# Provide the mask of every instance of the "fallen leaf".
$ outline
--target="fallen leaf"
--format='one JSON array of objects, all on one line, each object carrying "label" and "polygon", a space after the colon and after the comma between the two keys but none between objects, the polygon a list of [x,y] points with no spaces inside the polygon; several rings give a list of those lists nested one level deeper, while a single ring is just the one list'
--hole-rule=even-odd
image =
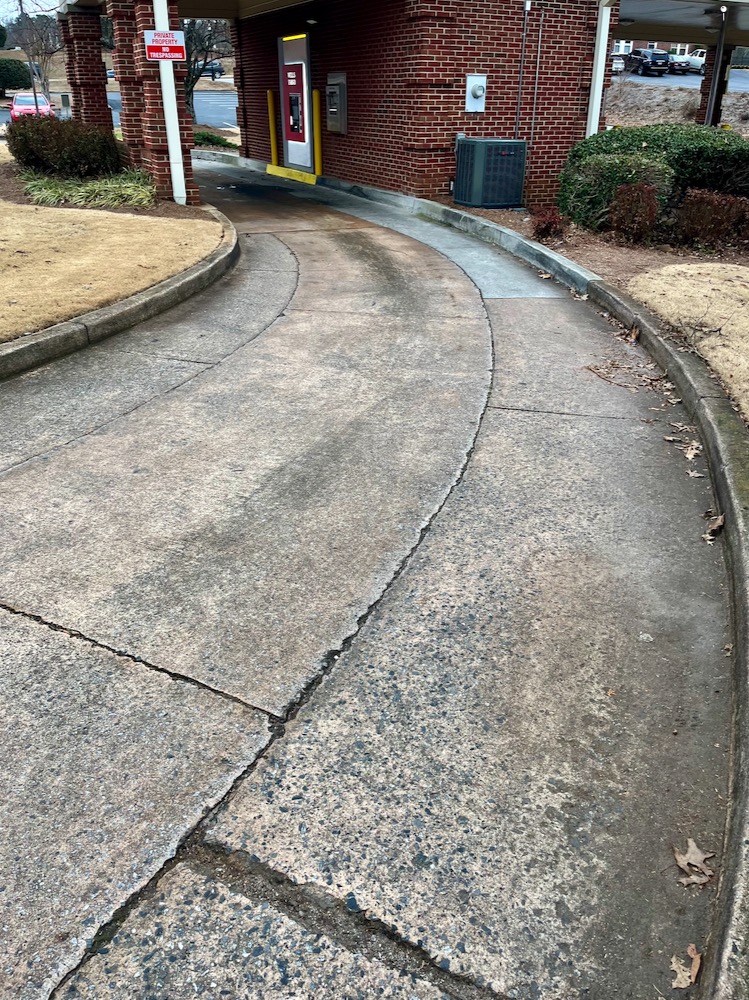
[{"label": "fallen leaf", "polygon": [[696,946],[692,942],[687,949],[687,954],[692,960],[690,971],[690,977],[692,984],[696,983],[701,966],[702,956],[697,950]]},{"label": "fallen leaf", "polygon": [[705,478],[705,474],[696,471],[692,469],[687,470],[687,475],[691,478]]},{"label": "fallen leaf", "polygon": [[692,985],[690,975],[690,971],[682,961],[675,955],[673,954],[670,969],[677,974],[671,984],[672,989],[685,989]]},{"label": "fallen leaf", "polygon": [[707,544],[712,545],[716,537],[720,532],[724,526],[725,522],[725,516],[721,514],[710,519],[707,526],[706,531],[701,537]]},{"label": "fallen leaf", "polygon": [[732,654],[734,648],[732,643],[728,643],[723,646],[723,651],[726,657],[730,657]]},{"label": "fallen leaf", "polygon": [[674,436],[663,436],[663,440],[670,443],[683,443],[683,439],[680,437]]},{"label": "fallen leaf", "polygon": [[682,885],[703,884],[714,875],[714,870],[704,864],[707,860],[715,856],[715,852],[703,852],[692,838],[687,838],[687,851],[683,853],[673,846],[674,857],[678,866],[689,878],[679,880]]},{"label": "fallen leaf", "polygon": [[686,887],[693,885],[702,886],[708,883],[711,876],[695,874],[693,874],[688,877],[683,877],[678,880],[680,884]]},{"label": "fallen leaf", "polygon": [[553,276],[549,273],[545,272],[539,272],[539,276],[543,279],[551,279],[552,277]]},{"label": "fallen leaf", "polygon": [[692,461],[697,457],[701,455],[703,449],[701,444],[697,441],[692,441],[687,444],[680,447],[679,449],[684,453],[685,457],[688,461]]}]

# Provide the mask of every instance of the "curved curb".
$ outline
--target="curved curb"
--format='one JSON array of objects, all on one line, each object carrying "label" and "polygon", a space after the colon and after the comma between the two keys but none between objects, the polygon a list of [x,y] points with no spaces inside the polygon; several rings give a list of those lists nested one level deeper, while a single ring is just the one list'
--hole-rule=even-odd
[{"label": "curved curb", "polygon": [[734,639],[734,693],[731,771],[729,785],[729,807],[723,847],[716,925],[711,935],[707,964],[701,980],[701,995],[714,1000],[734,1000],[749,996],[749,749],[744,738],[749,731],[749,644],[746,637],[749,617],[749,433],[720,384],[697,355],[680,351],[660,333],[660,322],[644,306],[598,278],[587,286],[589,299],[627,327],[639,329],[639,341],[673,382],[693,420],[697,423],[704,442],[719,509],[725,516],[725,553],[730,584]]},{"label": "curved curb", "polygon": [[[734,696],[731,769],[729,777],[729,804],[723,848],[715,927],[711,930],[706,962],[700,982],[700,994],[711,1000],[737,1000],[749,997],[749,745],[743,745],[742,734],[749,734],[749,462],[749,433],[717,380],[698,356],[678,349],[661,333],[661,323],[646,307],[607,283],[598,275],[510,229],[455,208],[419,198],[324,177],[319,179],[318,193],[326,188],[340,191],[454,228],[497,246],[524,261],[544,271],[589,300],[627,328],[638,328],[640,342],[674,383],[692,419],[698,424],[704,443],[717,501],[727,520],[724,531],[734,633]],[[234,156],[230,163],[256,172],[265,170],[262,162]],[[277,183],[298,188],[293,182],[274,179]],[[200,158],[229,162],[220,155]]]},{"label": "curved curb", "polygon": [[749,996],[749,745],[745,737],[749,732],[749,482],[749,433],[719,382],[699,356],[679,349],[662,334],[660,320],[639,302],[622,293],[595,274],[555,252],[497,224],[433,202],[411,199],[410,213],[451,226],[492,243],[532,265],[541,268],[603,310],[627,328],[639,330],[639,341],[675,385],[689,414],[699,427],[710,468],[719,510],[725,514],[725,553],[730,584],[734,639],[734,692],[731,771],[729,778],[729,804],[723,848],[716,921],[711,932],[707,960],[701,980],[701,995],[712,1000],[734,1000]]},{"label": "curved curb", "polygon": [[240,248],[237,231],[228,218],[211,206],[206,206],[206,210],[223,226],[222,243],[210,255],[184,271],[153,286],[120,301],[87,313],[36,333],[28,334],[6,344],[0,344],[0,381],[89,346],[164,312],[206,288],[228,272],[238,259]]}]

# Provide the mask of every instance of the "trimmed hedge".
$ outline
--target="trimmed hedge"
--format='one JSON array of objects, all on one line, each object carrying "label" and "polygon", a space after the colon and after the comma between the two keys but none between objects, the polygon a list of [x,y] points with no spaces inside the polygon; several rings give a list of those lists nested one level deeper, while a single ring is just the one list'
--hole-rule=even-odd
[{"label": "trimmed hedge", "polygon": [[11,59],[0,59],[0,97],[5,97],[6,89],[19,90],[27,89],[31,87],[31,79],[29,69],[27,65],[19,60]]},{"label": "trimmed hedge", "polygon": [[118,148],[112,131],[71,120],[62,121],[50,118],[38,118],[30,116],[8,126],[7,137],[10,153],[23,168],[54,176],[78,179],[116,174],[122,170]]},{"label": "trimmed hedge", "polygon": [[562,212],[583,227],[594,230],[602,228],[608,224],[610,207],[617,192],[622,186],[644,184],[652,187],[659,205],[664,208],[670,197],[674,182],[674,171],[665,163],[638,152],[629,154],[612,154],[600,153],[583,158],[570,158],[561,176],[559,206]]},{"label": "trimmed hedge", "polygon": [[681,197],[690,187],[739,196],[749,196],[749,142],[734,132],[700,125],[660,124],[654,125],[611,129],[579,142],[569,154],[568,165],[579,165],[592,157],[637,154],[666,163],[673,170],[675,192]]}]

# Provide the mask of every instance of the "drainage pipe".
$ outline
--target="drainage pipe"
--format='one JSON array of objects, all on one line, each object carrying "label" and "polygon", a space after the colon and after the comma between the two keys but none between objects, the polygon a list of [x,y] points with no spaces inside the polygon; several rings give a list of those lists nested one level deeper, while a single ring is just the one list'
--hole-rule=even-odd
[{"label": "drainage pipe", "polygon": [[524,0],[524,13],[520,61],[518,83],[517,104],[514,136],[515,140],[519,138],[522,102],[522,90],[523,86],[528,28],[529,13],[532,5],[532,0]]},{"label": "drainage pipe", "polygon": [[[159,60],[159,67],[171,179],[174,202],[184,206],[187,202],[185,172],[177,102],[173,62],[169,60]],[[167,0],[153,0],[155,31],[171,31]]]},{"label": "drainage pipe", "polygon": [[542,1],[541,7],[537,48],[533,100],[531,125],[529,146],[532,146],[534,140],[537,111],[541,59],[545,12],[545,5]]}]

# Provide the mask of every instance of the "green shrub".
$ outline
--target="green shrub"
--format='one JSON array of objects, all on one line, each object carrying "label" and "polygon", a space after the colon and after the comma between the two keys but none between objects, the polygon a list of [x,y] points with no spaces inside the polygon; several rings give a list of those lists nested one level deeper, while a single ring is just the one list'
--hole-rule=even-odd
[{"label": "green shrub", "polygon": [[5,97],[7,89],[19,90],[26,89],[31,87],[31,79],[29,69],[27,65],[19,60],[11,59],[0,59],[0,97]]},{"label": "green shrub", "polygon": [[621,155],[637,153],[667,163],[674,172],[674,186],[676,194],[683,195],[690,187],[749,197],[749,142],[736,133],[700,125],[686,124],[659,124],[653,125],[612,129],[592,136],[573,147],[568,160],[569,164],[579,164],[592,157],[603,155]]},{"label": "green shrub", "polygon": [[196,131],[194,134],[194,140],[197,145],[205,145],[225,147],[236,151],[238,147],[223,136],[204,131]]},{"label": "green shrub", "polygon": [[659,214],[658,194],[654,186],[643,182],[622,185],[616,191],[609,210],[609,221],[612,229],[632,242],[643,242],[651,237]]},{"label": "green shrub", "polygon": [[28,171],[22,174],[25,191],[34,204],[53,207],[63,205],[92,208],[111,209],[122,207],[150,207],[155,203],[156,195],[153,179],[147,172],[131,170],[112,176],[85,181],[55,178]]},{"label": "green shrub", "polygon": [[749,223],[749,199],[719,194],[715,192],[702,190],[689,190],[676,215],[676,235],[682,242],[699,244],[704,246],[717,247],[746,237],[746,230]]},{"label": "green shrub", "polygon": [[122,169],[119,154],[113,133],[107,129],[83,124],[75,120],[61,120],[48,118],[36,118],[31,116],[8,126],[7,133],[9,150],[21,167],[60,177],[83,178],[117,173]]},{"label": "green shrub", "polygon": [[640,153],[626,154],[599,154],[580,160],[569,161],[562,174],[559,201],[560,210],[578,224],[592,230],[603,228],[608,224],[609,210],[617,190],[623,185],[643,183],[652,187],[659,205],[665,207],[672,190],[674,174],[670,167],[661,161],[652,159]]}]

